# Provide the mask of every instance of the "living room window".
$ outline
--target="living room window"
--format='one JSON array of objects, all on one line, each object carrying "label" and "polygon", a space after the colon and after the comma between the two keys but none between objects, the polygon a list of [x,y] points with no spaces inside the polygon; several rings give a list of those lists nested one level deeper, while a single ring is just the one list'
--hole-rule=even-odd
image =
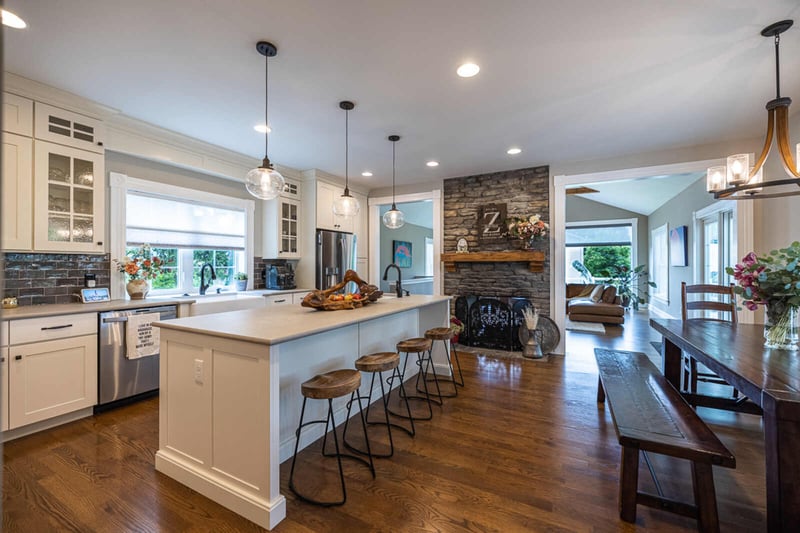
[{"label": "living room window", "polygon": [[588,281],[580,268],[575,267],[576,261],[585,267],[595,280],[603,280],[603,271],[612,266],[627,265],[633,267],[635,258],[635,237],[636,227],[635,220],[622,220],[620,221],[599,221],[575,223],[568,224],[565,230],[565,278],[567,283],[579,283]]}]

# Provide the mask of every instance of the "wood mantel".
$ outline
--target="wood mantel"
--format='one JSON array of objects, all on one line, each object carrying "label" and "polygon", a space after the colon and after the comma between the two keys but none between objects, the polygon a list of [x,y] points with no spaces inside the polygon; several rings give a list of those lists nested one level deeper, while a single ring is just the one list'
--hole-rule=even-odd
[{"label": "wood mantel", "polygon": [[520,250],[518,251],[474,252],[466,253],[445,253],[441,254],[441,260],[444,264],[447,272],[456,272],[456,263],[467,262],[527,262],[531,272],[542,272],[544,266],[545,256],[544,252],[536,250]]}]

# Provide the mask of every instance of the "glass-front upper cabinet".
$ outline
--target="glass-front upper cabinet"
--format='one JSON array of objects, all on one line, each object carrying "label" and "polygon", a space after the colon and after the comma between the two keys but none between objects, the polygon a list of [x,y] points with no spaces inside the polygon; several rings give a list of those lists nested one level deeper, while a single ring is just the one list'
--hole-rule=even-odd
[{"label": "glass-front upper cabinet", "polygon": [[281,245],[280,254],[298,254],[298,210],[299,206],[298,203],[292,200],[284,200],[280,202],[281,214]]},{"label": "glass-front upper cabinet", "polygon": [[41,141],[35,141],[34,190],[35,207],[34,214],[34,249],[39,250],[71,252],[103,252],[104,212],[104,172],[103,155]]},{"label": "glass-front upper cabinet", "polygon": [[300,216],[300,201],[279,196],[278,198],[264,202],[264,222],[262,255],[266,259],[296,259],[301,257]]}]

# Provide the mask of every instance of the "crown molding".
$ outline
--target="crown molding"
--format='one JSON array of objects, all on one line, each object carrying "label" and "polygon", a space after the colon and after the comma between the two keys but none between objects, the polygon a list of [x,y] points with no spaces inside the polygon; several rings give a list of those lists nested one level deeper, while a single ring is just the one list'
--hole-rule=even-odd
[{"label": "crown molding", "polygon": [[3,75],[3,91],[38,101],[100,120],[106,120],[110,117],[119,114],[119,110],[95,102],[77,95],[21,76],[4,70]]}]

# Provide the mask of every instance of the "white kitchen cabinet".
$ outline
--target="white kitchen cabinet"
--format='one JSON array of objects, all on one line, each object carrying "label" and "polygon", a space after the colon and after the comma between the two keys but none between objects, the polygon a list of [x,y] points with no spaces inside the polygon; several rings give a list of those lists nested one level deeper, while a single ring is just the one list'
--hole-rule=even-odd
[{"label": "white kitchen cabinet", "polygon": [[357,257],[356,271],[363,280],[367,281],[372,284],[377,285],[381,285],[375,280],[368,280],[369,272],[369,262],[368,258],[364,257]]},{"label": "white kitchen cabinet", "polygon": [[103,144],[104,129],[101,121],[39,102],[35,102],[34,111],[34,138],[101,154],[104,152]]},{"label": "white kitchen cabinet", "polygon": [[8,396],[8,383],[9,385],[8,372],[8,324],[6,320],[0,323],[1,330],[0,331],[0,431],[5,431],[9,429]]},{"label": "white kitchen cabinet", "polygon": [[7,362],[8,366],[8,429],[13,429],[92,406],[97,402],[97,315],[88,313],[11,321]]},{"label": "white kitchen cabinet", "polygon": [[33,242],[33,220],[31,211],[33,192],[32,180],[33,164],[33,142],[31,138],[16,134],[4,133],[2,143],[2,231],[0,239],[3,250],[31,250]]},{"label": "white kitchen cabinet", "polygon": [[297,259],[301,257],[301,207],[299,200],[280,197],[264,202],[264,219],[262,255],[266,259]]},{"label": "white kitchen cabinet", "polygon": [[33,101],[29,99],[13,94],[3,92],[3,101],[2,126],[3,131],[29,137],[33,137]]},{"label": "white kitchen cabinet", "polygon": [[317,181],[316,186],[316,213],[317,228],[338,231],[353,233],[354,229],[354,219],[337,216],[333,214],[333,202],[343,194],[343,189],[335,185],[321,181]]},{"label": "white kitchen cabinet", "polygon": [[353,231],[356,236],[357,242],[357,258],[368,258],[368,208],[367,206],[368,200],[367,196],[357,193],[350,192],[359,201],[360,207],[359,214],[354,218],[353,223],[354,224]]},{"label": "white kitchen cabinet", "polygon": [[9,429],[8,388],[9,383],[8,368],[8,359],[9,351],[8,347],[0,347],[0,372],[2,373],[0,376],[0,387],[3,387],[0,391],[0,431],[5,431]]},{"label": "white kitchen cabinet", "polygon": [[309,292],[295,292],[297,293],[292,293],[292,303],[296,305],[300,305],[303,300],[308,293]]},{"label": "white kitchen cabinet", "polygon": [[104,184],[104,155],[37,140],[34,144],[34,249],[44,251],[103,253],[104,214],[105,195]]}]

